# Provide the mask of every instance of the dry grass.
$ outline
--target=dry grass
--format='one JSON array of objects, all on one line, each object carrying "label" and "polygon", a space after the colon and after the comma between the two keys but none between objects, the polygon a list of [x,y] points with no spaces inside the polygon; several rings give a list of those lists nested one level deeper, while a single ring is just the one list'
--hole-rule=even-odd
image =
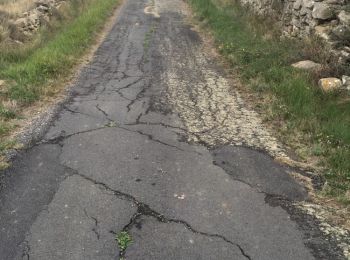
[{"label": "dry grass", "polygon": [[9,16],[14,17],[18,16],[22,14],[32,8],[34,5],[35,0],[0,0],[0,11],[7,13]]},{"label": "dry grass", "polygon": [[10,36],[14,34],[14,28],[12,25],[13,20],[15,20],[21,16],[27,11],[33,8],[34,6],[35,0],[0,0],[0,42],[7,40]]}]

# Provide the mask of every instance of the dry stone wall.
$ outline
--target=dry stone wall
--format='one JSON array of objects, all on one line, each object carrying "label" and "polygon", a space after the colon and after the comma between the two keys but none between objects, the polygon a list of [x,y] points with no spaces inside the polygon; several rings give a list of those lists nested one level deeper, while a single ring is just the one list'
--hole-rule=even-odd
[{"label": "dry stone wall", "polygon": [[41,26],[49,24],[51,19],[54,14],[59,15],[59,8],[69,0],[36,0],[32,8],[15,19],[10,19],[6,21],[6,24],[2,24],[2,21],[0,21],[0,26],[7,26],[10,32],[7,39],[3,39],[3,37],[1,37],[3,41],[5,40],[9,41],[22,42],[31,37],[35,32],[39,30]]},{"label": "dry stone wall", "polygon": [[297,37],[301,38],[313,35],[317,35],[329,43],[335,55],[339,56],[341,62],[350,62],[350,0],[237,0],[244,6],[248,7],[259,15],[272,17],[278,21],[282,28],[282,35],[290,37]]}]

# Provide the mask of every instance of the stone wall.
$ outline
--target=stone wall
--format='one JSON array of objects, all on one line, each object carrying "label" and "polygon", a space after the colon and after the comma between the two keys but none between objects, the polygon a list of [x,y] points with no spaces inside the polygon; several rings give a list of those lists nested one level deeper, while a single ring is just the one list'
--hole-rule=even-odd
[{"label": "stone wall", "polygon": [[0,41],[4,42],[8,44],[15,42],[20,43],[25,41],[30,38],[35,33],[44,25],[50,24],[50,19],[54,16],[57,18],[60,14],[60,9],[70,0],[36,0],[31,8],[24,13],[16,17],[12,17],[8,14],[9,20],[0,19],[0,27],[5,28],[7,27],[8,34],[4,36],[5,35],[1,35]]},{"label": "stone wall", "polygon": [[235,0],[240,2],[243,6],[247,6],[256,13],[260,15],[272,17],[278,21],[282,28],[282,35],[286,36],[303,38],[313,35],[317,35],[328,42],[331,47],[334,54],[340,57],[341,61],[346,62],[350,61],[350,0]]}]

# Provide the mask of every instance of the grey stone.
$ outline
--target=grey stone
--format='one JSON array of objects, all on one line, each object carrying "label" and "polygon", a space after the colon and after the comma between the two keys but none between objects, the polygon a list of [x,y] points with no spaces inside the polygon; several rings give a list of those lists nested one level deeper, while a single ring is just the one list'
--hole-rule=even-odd
[{"label": "grey stone", "polygon": [[345,0],[326,0],[322,3],[336,5],[340,5],[345,3]]},{"label": "grey stone", "polygon": [[48,7],[43,5],[39,5],[41,6],[37,7],[37,10],[44,13],[46,13],[51,9]]},{"label": "grey stone", "polygon": [[35,3],[35,4],[37,7],[42,6],[44,6],[48,8],[49,6],[50,8],[51,2],[47,0],[37,0]]},{"label": "grey stone", "polygon": [[333,35],[335,35],[339,40],[346,41],[350,41],[350,28],[346,26],[342,25],[340,25],[336,27],[332,30]]},{"label": "grey stone", "polygon": [[300,15],[302,16],[306,16],[304,15],[308,14],[309,11],[310,10],[304,7],[302,7],[300,11]]},{"label": "grey stone", "polygon": [[330,34],[332,29],[331,26],[327,25],[320,25],[315,27],[315,35],[316,35],[325,40],[330,40]]},{"label": "grey stone", "polygon": [[299,10],[302,6],[302,0],[296,0],[294,3],[293,7],[295,10]]},{"label": "grey stone", "polygon": [[303,0],[303,6],[307,8],[312,8],[313,7],[315,2],[312,0]]},{"label": "grey stone", "polygon": [[345,25],[350,25],[350,13],[347,12],[343,10],[344,11],[342,11],[338,14],[338,18],[341,23]]},{"label": "grey stone", "polygon": [[343,75],[342,78],[342,82],[343,86],[345,89],[350,91],[350,76]]},{"label": "grey stone", "polygon": [[299,19],[295,18],[294,17],[291,23],[293,25],[299,28],[301,27],[301,23]]},{"label": "grey stone", "polygon": [[321,3],[315,3],[312,13],[313,18],[323,20],[328,20],[334,17],[335,14],[334,13],[333,9],[329,6],[325,4]]},{"label": "grey stone", "polygon": [[313,62],[314,61],[308,60],[303,60],[305,61],[300,61],[291,65],[295,68],[306,70],[319,70],[322,66],[321,64]]},{"label": "grey stone", "polygon": [[345,62],[342,62],[342,63],[350,61],[350,52],[345,50],[341,50],[339,53],[341,60]]}]

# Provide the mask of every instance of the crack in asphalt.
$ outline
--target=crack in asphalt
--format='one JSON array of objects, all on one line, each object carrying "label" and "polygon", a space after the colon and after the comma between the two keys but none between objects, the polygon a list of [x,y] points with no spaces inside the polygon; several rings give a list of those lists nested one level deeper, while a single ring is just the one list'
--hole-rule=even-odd
[{"label": "crack in asphalt", "polygon": [[[174,148],[178,150],[186,152],[190,152],[191,151],[187,151],[174,145],[172,145],[158,139],[155,139],[153,135],[145,133],[140,130],[133,130],[116,124],[118,123],[116,122],[109,117],[108,113],[101,108],[100,109],[99,105],[96,105],[96,107],[105,117],[105,118],[111,122],[113,122],[117,125],[113,126],[113,127],[125,130],[130,132],[137,133],[141,135],[146,136],[148,139],[149,140],[166,146]],[[159,125],[164,125],[162,126],[167,127],[165,124],[159,123]],[[127,125],[129,124],[124,124]],[[151,122],[150,124],[152,124]],[[175,128],[174,126],[173,128]]]},{"label": "crack in asphalt", "polygon": [[195,151],[188,151],[181,148],[175,145],[170,144],[165,142],[158,139],[155,139],[153,135],[151,134],[145,133],[140,130],[133,130],[120,126],[114,126],[117,128],[134,133],[137,133],[144,136],[148,138],[148,140],[161,144],[166,146],[171,147],[183,152],[194,152],[195,154]]},{"label": "crack in asphalt", "polygon": [[134,99],[130,100],[130,103],[126,106],[127,110],[127,112],[130,112],[131,111],[131,107],[135,102],[139,100],[139,99],[144,97],[143,95],[146,91],[149,87],[150,89],[151,84],[149,83],[148,82],[148,86],[143,88],[139,91]]},{"label": "crack in asphalt", "polygon": [[97,232],[98,226],[98,222],[97,218],[94,217],[89,215],[86,209],[84,208],[83,210],[85,215],[87,215],[85,216],[93,220],[95,226],[92,229],[92,230],[96,236],[98,241],[100,239],[100,235],[98,231]]},{"label": "crack in asphalt", "polygon": [[109,128],[115,128],[124,130],[130,132],[139,134],[143,136],[147,137],[147,139],[153,142],[166,146],[185,152],[192,152],[196,153],[198,152],[185,150],[181,148],[171,144],[165,142],[155,138],[154,137],[153,135],[145,133],[140,130],[134,130],[118,125],[115,121],[111,120],[109,121],[115,123],[115,125],[107,125],[100,127],[86,130],[73,133],[72,134],[64,135],[64,131],[58,136],[51,139],[46,140],[42,141],[35,145],[37,146],[41,144],[57,144],[61,146],[63,146],[62,142],[65,140],[74,136],[93,132]]},{"label": "crack in asphalt", "polygon": [[[252,259],[245,251],[241,245],[230,240],[224,236],[219,234],[214,234],[200,231],[191,226],[188,222],[180,219],[169,218],[153,209],[148,205],[138,200],[133,196],[127,193],[122,192],[109,187],[106,183],[97,181],[93,179],[78,172],[77,170],[71,169],[75,174],[88,181],[95,185],[99,186],[108,191],[111,192],[119,199],[131,202],[133,204],[137,206],[137,211],[131,218],[128,224],[123,227],[122,231],[129,231],[133,226],[137,224],[137,220],[142,216],[148,216],[153,218],[162,223],[174,223],[183,225],[187,229],[193,233],[201,235],[208,237],[220,239],[227,243],[232,245],[238,248],[244,257],[250,260]],[[120,250],[120,257],[122,257],[126,254],[125,250]],[[110,232],[117,234],[117,232],[112,231]],[[68,168],[70,167],[64,166]]]},{"label": "crack in asphalt", "polygon": [[[131,123],[127,123],[124,125],[129,126],[145,125],[156,126],[161,126],[167,128],[177,129],[183,131],[183,132],[187,132],[187,130],[183,128],[175,126],[174,126],[160,122],[145,122],[137,120],[135,121],[137,122]],[[141,115],[142,117],[142,114]]]},{"label": "crack in asphalt", "polygon": [[139,79],[138,79],[135,81],[130,83],[123,87],[117,89],[120,91],[126,89],[127,89],[140,82],[145,79],[141,76],[140,75]]},{"label": "crack in asphalt", "polygon": [[101,119],[97,116],[96,116],[86,113],[80,111],[74,110],[66,106],[64,106],[64,110],[65,110],[73,114],[78,114],[88,117],[96,119]]},{"label": "crack in asphalt", "polygon": [[24,247],[22,255],[22,258],[26,258],[26,260],[30,260],[30,251],[31,249],[28,241],[26,240],[24,240]]},{"label": "crack in asphalt", "polygon": [[109,115],[101,108],[100,107],[98,103],[96,106],[95,106],[97,110],[101,112],[105,117],[107,120],[112,121],[109,117]]}]

